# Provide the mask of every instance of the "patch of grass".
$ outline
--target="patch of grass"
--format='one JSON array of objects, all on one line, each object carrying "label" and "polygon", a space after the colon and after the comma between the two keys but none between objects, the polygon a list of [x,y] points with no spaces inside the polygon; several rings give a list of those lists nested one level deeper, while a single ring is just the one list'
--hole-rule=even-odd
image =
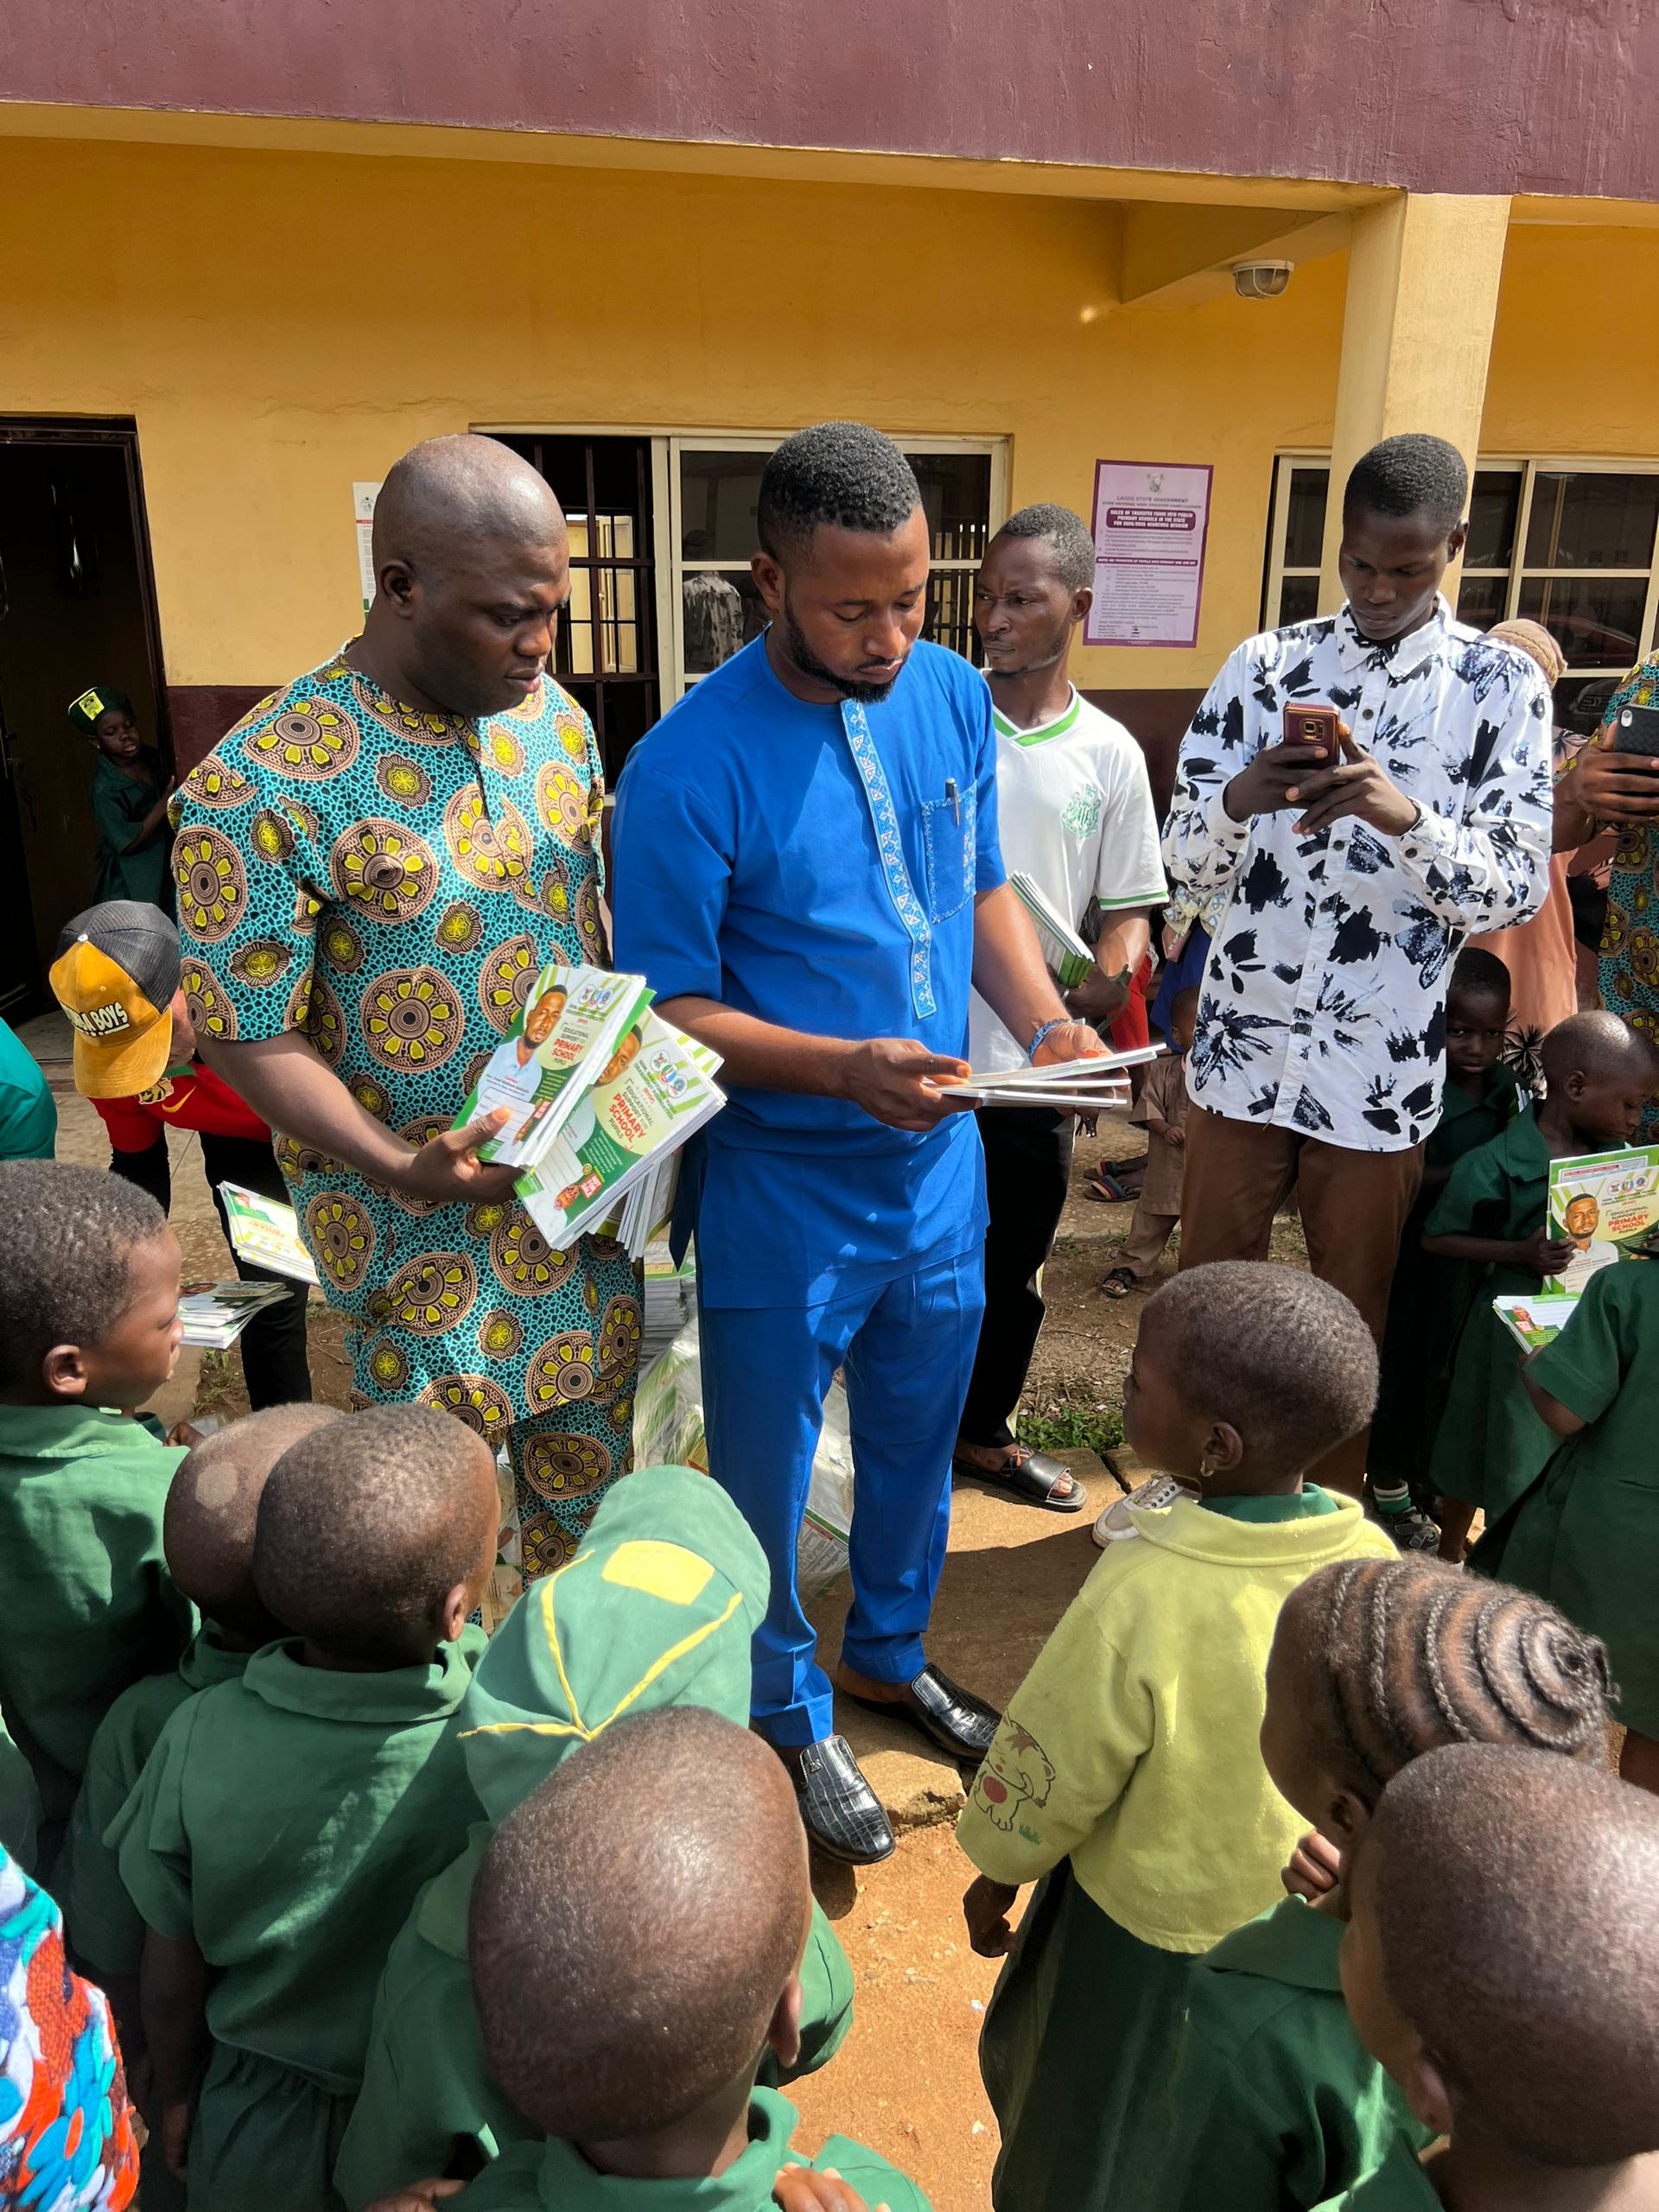
[{"label": "patch of grass", "polygon": [[[245,1409],[245,1395],[239,1357],[235,1352],[210,1347],[202,1352],[194,1410],[198,1414],[216,1413],[232,1419],[238,1411]],[[235,1402],[239,1399],[244,1402],[240,1407]]]},{"label": "patch of grass", "polygon": [[1016,1423],[1018,1440],[1035,1451],[1091,1449],[1103,1458],[1124,1440],[1121,1414],[1116,1407],[1062,1400],[1023,1412]]}]

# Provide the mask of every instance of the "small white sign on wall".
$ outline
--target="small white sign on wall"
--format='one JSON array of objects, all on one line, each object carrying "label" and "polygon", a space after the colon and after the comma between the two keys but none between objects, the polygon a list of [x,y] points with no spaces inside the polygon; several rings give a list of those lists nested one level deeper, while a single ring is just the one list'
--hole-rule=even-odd
[{"label": "small white sign on wall", "polygon": [[355,481],[353,486],[354,518],[363,612],[366,615],[376,591],[376,576],[372,555],[372,524],[375,504],[381,484],[378,481]]},{"label": "small white sign on wall", "polygon": [[1212,475],[1211,466],[1098,461],[1096,464],[1093,531],[1096,550],[1093,604],[1085,622],[1084,641],[1091,645],[1192,647],[1197,642]]}]

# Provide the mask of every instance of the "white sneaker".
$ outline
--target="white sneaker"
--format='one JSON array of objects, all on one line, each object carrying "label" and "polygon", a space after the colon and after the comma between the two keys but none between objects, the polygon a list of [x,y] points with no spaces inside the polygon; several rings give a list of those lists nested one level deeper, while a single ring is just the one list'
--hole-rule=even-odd
[{"label": "white sneaker", "polygon": [[1173,1478],[1162,1475],[1149,1478],[1128,1497],[1121,1498],[1101,1513],[1093,1525],[1093,1541],[1103,1550],[1114,1542],[1132,1539],[1141,1533],[1128,1517],[1132,1510],[1166,1510],[1181,1494],[1181,1486]]}]

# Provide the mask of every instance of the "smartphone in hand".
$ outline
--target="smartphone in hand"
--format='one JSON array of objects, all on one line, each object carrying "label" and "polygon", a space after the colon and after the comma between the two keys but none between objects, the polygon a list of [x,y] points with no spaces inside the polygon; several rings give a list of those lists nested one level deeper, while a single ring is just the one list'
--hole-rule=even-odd
[{"label": "smartphone in hand", "polygon": [[1634,704],[1623,707],[1611,725],[1610,743],[1611,751],[1648,756],[1659,756],[1659,706]]},{"label": "smartphone in hand", "polygon": [[1334,765],[1339,752],[1338,711],[1332,706],[1287,704],[1283,710],[1283,743],[1318,747],[1322,750],[1326,765]]}]

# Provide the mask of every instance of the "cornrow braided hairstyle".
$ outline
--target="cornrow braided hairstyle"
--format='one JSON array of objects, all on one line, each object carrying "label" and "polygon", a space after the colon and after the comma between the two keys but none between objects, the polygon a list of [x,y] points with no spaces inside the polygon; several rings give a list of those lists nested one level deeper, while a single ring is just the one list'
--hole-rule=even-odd
[{"label": "cornrow braided hairstyle", "polygon": [[1394,1774],[1427,1751],[1454,1743],[1511,1745],[1580,1756],[1604,1746],[1611,1687],[1605,1649],[1541,1598],[1415,1555],[1390,1560],[1359,1559],[1321,1569],[1297,1588],[1282,1608],[1279,1635],[1290,1639],[1307,1694],[1305,1708],[1318,1739],[1319,1763],[1330,1775],[1372,1803]]}]

